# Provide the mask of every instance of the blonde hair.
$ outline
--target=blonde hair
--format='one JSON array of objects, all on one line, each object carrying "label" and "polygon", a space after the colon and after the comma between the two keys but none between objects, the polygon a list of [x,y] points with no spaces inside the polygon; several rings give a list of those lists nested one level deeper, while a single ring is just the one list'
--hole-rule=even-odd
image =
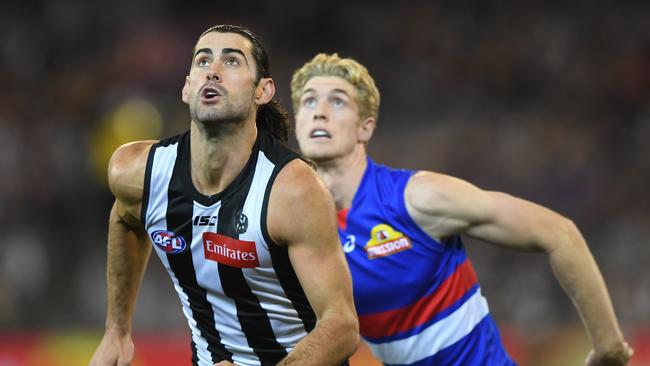
[{"label": "blonde hair", "polygon": [[319,76],[332,76],[339,77],[347,81],[354,86],[357,92],[356,101],[359,107],[359,116],[363,119],[370,117],[377,119],[380,100],[380,95],[373,79],[366,68],[356,61],[350,58],[340,58],[337,53],[331,54],[319,53],[313,59],[303,65],[301,68],[294,72],[291,83],[291,95],[294,111],[296,114],[300,105],[300,100],[304,86],[311,78]]}]

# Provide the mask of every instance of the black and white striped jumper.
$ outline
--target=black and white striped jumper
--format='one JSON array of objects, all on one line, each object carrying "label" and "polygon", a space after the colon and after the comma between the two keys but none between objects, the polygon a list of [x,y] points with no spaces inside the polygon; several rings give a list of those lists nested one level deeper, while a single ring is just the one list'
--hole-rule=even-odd
[{"label": "black and white striped jumper", "polygon": [[236,178],[224,191],[212,196],[205,196],[197,191],[191,181],[190,162],[190,132],[160,141],[152,146],[147,160],[141,217],[156,253],[169,273],[191,330],[193,365],[210,366],[223,359],[242,365],[273,365],[283,358],[315,326],[316,318],[289,260],[287,249],[271,242],[266,225],[270,191],[275,178],[284,165],[299,156],[263,130],[259,130],[251,155],[245,167]]}]

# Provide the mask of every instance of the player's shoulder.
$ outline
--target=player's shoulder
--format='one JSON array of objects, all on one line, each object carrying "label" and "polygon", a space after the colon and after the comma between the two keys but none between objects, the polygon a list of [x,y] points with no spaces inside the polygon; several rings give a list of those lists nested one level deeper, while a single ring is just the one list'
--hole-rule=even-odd
[{"label": "player's shoulder", "polygon": [[335,232],[336,225],[335,220],[336,214],[333,199],[326,187],[311,166],[301,159],[294,159],[289,162],[281,169],[273,183],[268,204],[268,213],[267,224],[269,234],[275,243],[282,245],[304,240],[303,235],[320,235],[320,231],[330,227]]},{"label": "player's shoulder", "polygon": [[280,196],[285,199],[309,199],[309,196],[321,194],[327,192],[326,188],[312,167],[307,163],[300,159],[293,159],[283,166],[276,178],[273,184],[273,190]]},{"label": "player's shoulder", "polygon": [[128,202],[141,199],[144,183],[144,177],[149,151],[151,147],[156,141],[150,140],[145,141],[138,141],[125,144],[116,149],[111,158],[108,170],[108,181],[112,192],[117,198]]},{"label": "player's shoulder", "polygon": [[443,188],[447,186],[452,186],[465,182],[461,179],[450,175],[433,171],[419,170],[414,173],[409,180],[409,184],[416,186],[430,186]]},{"label": "player's shoulder", "polygon": [[430,209],[434,206],[443,205],[452,200],[468,188],[473,186],[465,180],[445,174],[431,171],[419,171],[411,176],[406,186],[404,194],[405,200],[410,204],[416,207],[423,205]]}]

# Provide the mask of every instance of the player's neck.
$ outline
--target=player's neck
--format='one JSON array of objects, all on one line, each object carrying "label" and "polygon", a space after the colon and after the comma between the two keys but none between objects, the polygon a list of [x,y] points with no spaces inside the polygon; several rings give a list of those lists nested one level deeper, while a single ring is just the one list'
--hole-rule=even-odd
[{"label": "player's neck", "polygon": [[192,122],[190,133],[191,177],[196,190],[205,195],[213,195],[222,191],[237,177],[249,159],[257,134],[257,129],[254,122],[247,121],[237,125],[231,124],[222,128],[208,128],[196,122]]},{"label": "player's neck", "polygon": [[337,210],[345,209],[350,207],[363,177],[367,164],[367,158],[365,149],[361,148],[353,154],[327,162],[316,163],[317,167],[317,173],[322,179],[334,198]]}]

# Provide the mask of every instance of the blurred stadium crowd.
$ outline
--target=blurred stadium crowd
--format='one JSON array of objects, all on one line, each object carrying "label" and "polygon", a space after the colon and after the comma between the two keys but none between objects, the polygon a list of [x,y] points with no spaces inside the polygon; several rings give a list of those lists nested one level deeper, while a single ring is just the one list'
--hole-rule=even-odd
[{"label": "blurred stadium crowd", "polygon": [[[378,131],[369,148],[376,161],[398,166],[434,170],[458,176],[487,189],[504,191],[544,204],[572,218],[582,230],[605,276],[619,317],[625,330],[650,326],[650,62],[650,7],[642,2],[544,2],[423,1],[380,3],[369,1],[268,1],[246,7],[224,2],[136,1],[87,2],[66,0],[45,2],[27,12],[19,2],[4,3],[0,12],[0,298],[0,330],[102,328],[105,311],[105,251],[108,214],[113,200],[104,179],[109,154],[120,143],[175,134],[189,127],[188,109],[180,100],[181,87],[189,67],[192,45],[202,30],[216,23],[244,24],[260,35],[268,50],[280,100],[290,109],[289,82],[292,72],[320,50],[352,57],[367,65],[382,94]],[[496,319],[511,328],[532,330],[528,338],[563,324],[577,322],[579,318],[555,281],[545,256],[515,253],[468,241],[469,251]],[[180,307],[161,264],[153,257],[138,302],[136,329],[184,329]]]}]

